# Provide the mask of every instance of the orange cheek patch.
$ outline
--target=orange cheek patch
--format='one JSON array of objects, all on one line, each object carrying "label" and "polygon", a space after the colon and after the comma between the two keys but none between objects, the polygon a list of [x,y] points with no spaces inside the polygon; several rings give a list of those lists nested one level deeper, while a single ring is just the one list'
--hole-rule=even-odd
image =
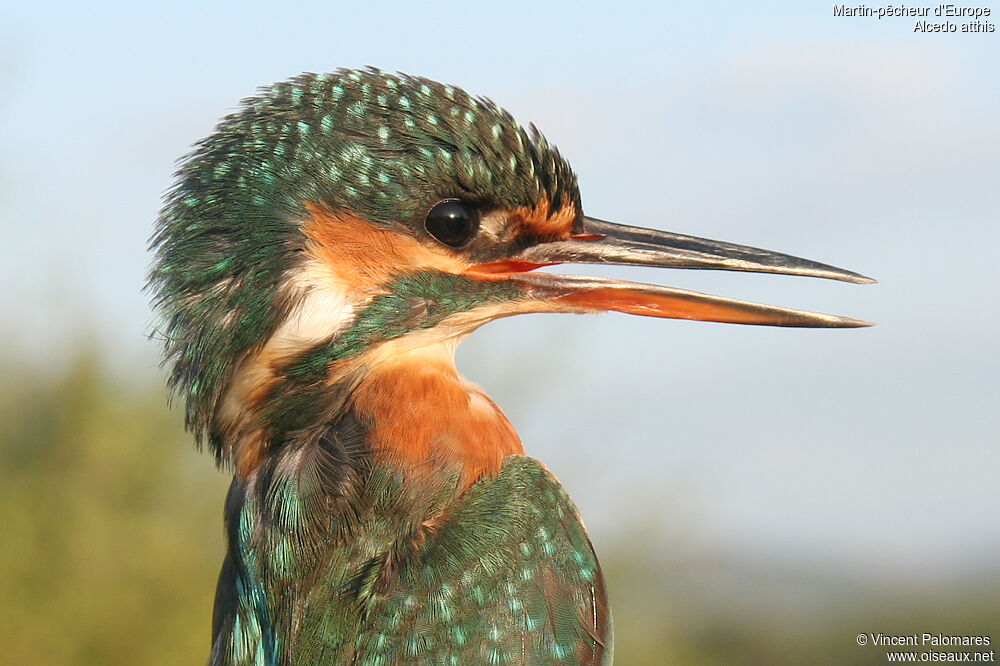
[{"label": "orange cheek patch", "polygon": [[453,367],[445,363],[397,363],[375,371],[359,386],[355,395],[356,412],[375,425],[369,442],[376,455],[417,474],[432,473],[437,469],[459,470],[466,488],[484,475],[497,475],[505,456],[523,453],[523,447],[513,427],[499,408],[481,392],[462,381]]},{"label": "orange cheek patch", "polygon": [[383,228],[356,216],[333,213],[321,205],[305,203],[310,218],[302,225],[302,231],[309,241],[308,252],[321,261],[348,287],[361,290],[376,289],[400,273],[429,268],[455,273],[461,273],[469,264],[447,253],[434,251],[407,234]]},{"label": "orange cheek patch", "polygon": [[578,216],[578,212],[574,204],[568,203],[562,206],[553,215],[551,202],[546,195],[541,200],[534,208],[521,207],[511,211],[510,218],[517,225],[518,235],[526,234],[549,238],[567,238],[571,235],[574,224]]},{"label": "orange cheek patch", "polygon": [[260,424],[261,414],[277,382],[275,368],[285,359],[284,355],[266,347],[257,356],[252,358],[244,365],[224,396],[223,405],[216,413],[215,427],[225,434],[229,453],[235,466],[237,475],[246,479],[263,461],[267,454],[268,444],[265,430]]}]

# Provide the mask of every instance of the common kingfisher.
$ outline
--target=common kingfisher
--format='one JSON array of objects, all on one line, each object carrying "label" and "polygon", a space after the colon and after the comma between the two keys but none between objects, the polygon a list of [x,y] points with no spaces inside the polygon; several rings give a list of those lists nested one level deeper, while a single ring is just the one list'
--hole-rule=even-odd
[{"label": "common kingfisher", "polygon": [[569,164],[533,125],[525,128],[490,101],[432,80],[368,69],[304,75],[261,89],[183,158],[150,243],[156,257],[149,277],[172,390],[186,404],[186,426],[233,475],[224,510],[227,551],[217,585],[210,657],[211,666],[333,664],[599,664],[612,659],[612,622],[601,568],[576,508],[553,474],[530,456],[502,410],[454,367],[455,348],[467,334],[490,320],[521,313],[614,311],[657,317],[778,326],[855,327],[868,325],[860,320],[762,305],[659,286],[533,270],[566,262],[753,271],[871,282],[857,273],[761,249],[608,222],[584,215],[576,178]]}]

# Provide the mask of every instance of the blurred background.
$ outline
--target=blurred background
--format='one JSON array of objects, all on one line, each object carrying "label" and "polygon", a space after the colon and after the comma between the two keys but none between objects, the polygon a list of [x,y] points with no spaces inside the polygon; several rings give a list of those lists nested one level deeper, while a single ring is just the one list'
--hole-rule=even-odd
[{"label": "blurred background", "polygon": [[524,122],[534,121],[575,165],[588,215],[789,252],[873,275],[881,284],[864,287],[796,278],[680,271],[606,270],[604,274],[874,320],[871,330],[778,330],[625,317],[522,316],[485,326],[461,347],[459,366],[505,408],[532,453],[557,473],[579,505],[606,570],[615,616],[618,664],[886,664],[885,650],[856,644],[859,632],[1000,635],[1000,389],[998,278],[1000,155],[1000,33],[913,33],[914,20],[834,17],[829,3],[568,3],[203,3],[199,6],[8,2],[0,11],[0,258],[0,619],[4,661],[13,664],[202,664],[207,656],[214,585],[223,550],[221,510],[227,480],[182,432],[180,410],[168,410],[143,282],[148,260],[145,245],[177,158],[257,86],[299,73],[370,64],[445,81],[494,99]]}]

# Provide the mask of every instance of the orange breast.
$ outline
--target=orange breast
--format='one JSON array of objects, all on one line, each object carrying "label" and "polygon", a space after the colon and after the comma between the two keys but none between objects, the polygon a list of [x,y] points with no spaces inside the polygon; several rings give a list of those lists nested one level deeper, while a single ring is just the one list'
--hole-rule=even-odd
[{"label": "orange breast", "polygon": [[421,358],[382,364],[371,373],[356,390],[354,404],[357,414],[374,425],[370,441],[374,455],[417,476],[438,471],[459,471],[465,488],[484,475],[497,475],[505,456],[523,453],[523,447],[515,430],[498,406],[476,387],[463,379],[452,364],[442,360]]}]

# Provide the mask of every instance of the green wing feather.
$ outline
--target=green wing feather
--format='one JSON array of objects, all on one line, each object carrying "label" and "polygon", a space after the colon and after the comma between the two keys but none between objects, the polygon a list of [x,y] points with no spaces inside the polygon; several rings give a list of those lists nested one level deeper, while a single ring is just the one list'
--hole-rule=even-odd
[{"label": "green wing feather", "polygon": [[418,556],[403,569],[390,587],[370,598],[366,622],[354,643],[359,664],[473,663],[496,664],[548,663],[557,664],[602,663],[606,654],[610,662],[611,634],[603,581],[594,552],[573,504],[558,482],[535,460],[520,456],[508,457],[499,476],[467,490],[447,520],[425,543]]},{"label": "green wing feather", "polygon": [[[256,613],[260,643],[248,646],[246,637],[225,632],[235,624],[219,620],[213,664],[359,664],[374,665],[429,664],[602,664],[612,662],[612,631],[602,575],[587,534],[571,501],[556,479],[537,461],[523,456],[510,456],[497,477],[480,481],[455,498],[455,483],[428,490],[420,512],[412,513],[413,497],[405,497],[397,475],[376,467],[366,485],[367,509],[327,533],[326,548],[310,548],[280,557],[264,554],[274,535],[242,553],[255,551],[243,583],[237,572],[236,617],[259,598],[254,589],[270,591],[266,610]],[[260,513],[244,504],[243,515]],[[240,530],[246,534],[267,534],[257,529]]]}]

